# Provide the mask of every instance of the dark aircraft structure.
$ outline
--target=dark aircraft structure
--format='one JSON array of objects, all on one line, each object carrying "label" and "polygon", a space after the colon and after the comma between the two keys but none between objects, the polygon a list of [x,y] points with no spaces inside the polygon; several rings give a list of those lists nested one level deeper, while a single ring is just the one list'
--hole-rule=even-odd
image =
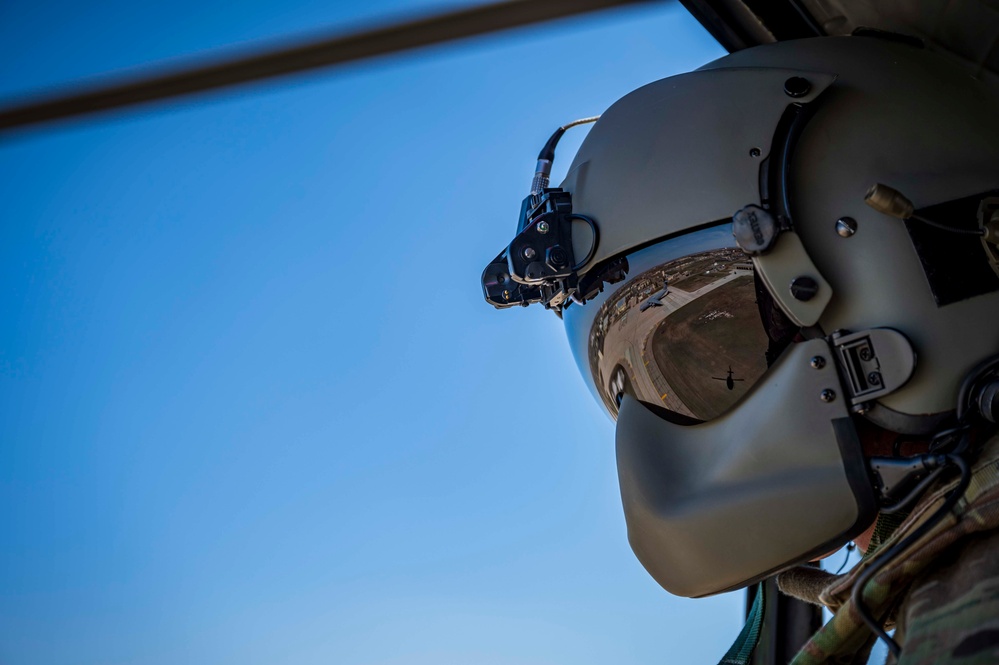
[{"label": "dark aircraft structure", "polygon": [[[0,100],[0,138],[25,128],[178,98],[397,53],[615,7],[640,4],[671,4],[666,0],[513,0],[463,6],[459,9],[414,17],[352,33],[337,32],[326,38],[246,52],[209,60],[191,68],[153,68],[145,75],[134,75],[94,87],[80,87],[32,98]],[[809,37],[877,33],[889,39],[915,41],[965,67],[969,75],[994,83],[999,75],[999,6],[993,0],[883,0],[876,2],[849,0],[679,0],[683,5],[727,51],[732,52],[760,45]],[[752,660],[757,665],[786,663],[823,621],[820,609],[773,593],[777,600],[767,606],[760,643]],[[669,288],[664,284],[663,290],[648,299],[641,307],[642,311],[660,305]],[[730,367],[726,377],[714,377],[732,390],[737,379]],[[552,62],[548,74],[557,76],[558,65]],[[537,77],[534,71],[524,73],[527,82]],[[573,96],[573,90],[559,90],[559,95]]]}]

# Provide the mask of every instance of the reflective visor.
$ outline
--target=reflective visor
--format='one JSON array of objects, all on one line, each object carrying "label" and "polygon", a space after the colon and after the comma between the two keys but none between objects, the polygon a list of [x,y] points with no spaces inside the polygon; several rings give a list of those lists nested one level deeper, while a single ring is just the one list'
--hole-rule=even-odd
[{"label": "reflective visor", "polygon": [[584,304],[574,303],[564,311],[563,317],[574,358],[591,391],[615,420],[620,396],[626,392],[639,400],[700,421],[715,419],[748,392],[768,368],[768,357],[773,358],[793,332],[780,320],[770,324],[773,310],[768,293],[757,285],[751,259],[735,244],[729,222],[668,239],[628,255],[626,277]]}]

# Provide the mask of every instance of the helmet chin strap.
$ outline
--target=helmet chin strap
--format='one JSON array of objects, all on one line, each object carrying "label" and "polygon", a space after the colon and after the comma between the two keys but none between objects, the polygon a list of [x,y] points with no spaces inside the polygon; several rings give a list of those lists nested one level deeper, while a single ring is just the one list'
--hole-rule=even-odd
[{"label": "helmet chin strap", "polygon": [[991,428],[999,421],[999,354],[981,363],[968,374],[960,388],[957,409],[958,426],[939,431],[931,439],[929,453],[910,457],[873,457],[868,461],[882,505],[880,513],[894,514],[909,508],[947,471],[956,470],[960,475],[958,483],[947,495],[943,504],[915,530],[885,553],[858,578],[851,592],[851,599],[864,623],[885,643],[897,660],[903,649],[886,632],[879,621],[872,616],[863,603],[863,590],[879,571],[925,535],[947,514],[964,494],[971,480],[970,460],[973,456],[971,434],[977,418]]}]

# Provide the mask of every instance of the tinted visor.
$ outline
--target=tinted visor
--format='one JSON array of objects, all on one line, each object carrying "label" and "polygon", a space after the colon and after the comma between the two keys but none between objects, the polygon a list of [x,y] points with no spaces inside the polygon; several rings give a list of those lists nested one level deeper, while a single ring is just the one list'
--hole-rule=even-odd
[{"label": "tinted visor", "polygon": [[689,419],[704,421],[718,417],[748,392],[797,331],[775,306],[765,288],[757,281],[751,260],[735,243],[729,222],[664,240],[628,255],[626,277],[582,305],[574,303],[564,311],[563,317],[574,358],[591,390],[615,420],[621,395],[627,393],[639,400]]}]

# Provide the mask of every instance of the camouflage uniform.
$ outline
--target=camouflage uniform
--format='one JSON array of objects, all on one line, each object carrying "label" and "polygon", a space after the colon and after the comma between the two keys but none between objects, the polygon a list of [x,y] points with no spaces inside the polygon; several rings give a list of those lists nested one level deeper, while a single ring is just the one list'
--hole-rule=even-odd
[{"label": "camouflage uniform", "polygon": [[[902,646],[900,665],[971,665],[999,663],[999,436],[988,441],[972,469],[972,480],[963,498],[916,544],[876,574],[863,591],[864,602],[872,616],[884,616],[887,629],[897,622],[896,639]],[[934,488],[891,535],[847,574],[836,576],[816,569],[798,568],[783,573],[778,579],[782,591],[804,600],[824,605],[835,613],[832,619],[813,636],[792,661],[792,665],[851,664],[866,663],[875,638],[863,622],[849,597],[856,579],[882,554],[934,513],[956,481]]]}]

